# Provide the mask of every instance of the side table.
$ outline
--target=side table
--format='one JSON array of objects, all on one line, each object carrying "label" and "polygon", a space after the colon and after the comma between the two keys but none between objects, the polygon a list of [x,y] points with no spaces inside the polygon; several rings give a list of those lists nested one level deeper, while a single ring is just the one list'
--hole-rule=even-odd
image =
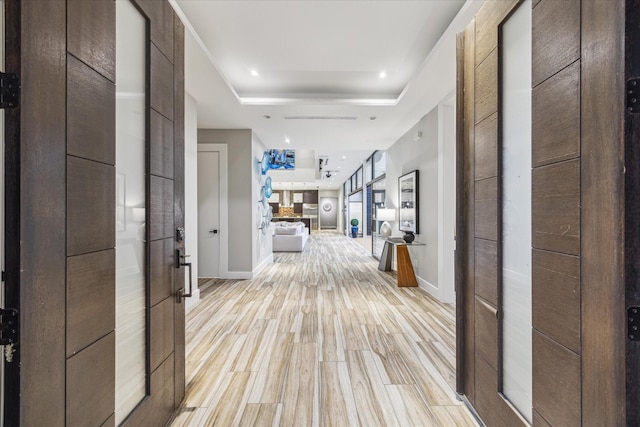
[{"label": "side table", "polygon": [[379,264],[378,269],[382,271],[392,271],[392,257],[393,247],[396,247],[397,283],[399,287],[417,287],[418,285],[408,248],[408,246],[426,246],[426,244],[415,241],[408,245],[402,238],[388,238],[385,242]]}]

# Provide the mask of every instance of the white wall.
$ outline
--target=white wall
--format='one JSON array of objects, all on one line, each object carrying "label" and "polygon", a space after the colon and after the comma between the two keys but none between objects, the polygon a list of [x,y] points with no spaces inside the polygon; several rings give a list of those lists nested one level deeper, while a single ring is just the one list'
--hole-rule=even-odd
[{"label": "white wall", "polygon": [[260,170],[257,160],[261,159],[265,150],[265,146],[256,135],[252,131],[251,135],[252,141],[252,163],[251,172],[252,198],[254,207],[252,211],[253,213],[252,232],[253,236],[252,240],[254,243],[252,253],[252,272],[253,276],[257,275],[267,264],[273,262],[272,245],[272,235],[271,224],[265,235],[262,230],[258,229],[262,222],[265,211],[260,205],[259,201],[262,187],[266,179],[270,172],[263,176]]},{"label": "white wall", "polygon": [[[193,297],[186,299],[186,308],[189,309],[199,302],[198,275],[198,210],[197,187],[197,102],[188,92],[185,96],[185,212],[185,253],[192,255],[188,260],[192,263],[193,273]],[[185,284],[188,283],[188,269],[185,273]]]},{"label": "white wall", "polygon": [[[411,248],[411,253],[415,269],[420,285],[436,297],[440,298],[438,271],[439,243],[439,227],[438,214],[439,208],[438,191],[438,140],[439,136],[438,109],[434,108],[392,146],[387,150],[386,167],[386,178],[387,188],[385,205],[398,207],[398,178],[404,174],[419,169],[419,233],[415,239],[427,245]],[[401,236],[396,220],[392,225],[393,229],[393,236]],[[418,132],[422,132],[422,136],[419,140],[414,137]],[[450,197],[456,197],[454,192]]]}]

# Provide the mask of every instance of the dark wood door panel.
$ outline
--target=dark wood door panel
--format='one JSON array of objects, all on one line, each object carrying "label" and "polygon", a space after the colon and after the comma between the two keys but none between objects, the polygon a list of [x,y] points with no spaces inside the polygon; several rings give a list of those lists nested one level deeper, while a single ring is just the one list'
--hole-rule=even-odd
[{"label": "dark wood door panel", "polygon": [[174,126],[173,122],[155,111],[151,109],[150,116],[150,170],[151,174],[167,178],[174,178]]},{"label": "dark wood door panel", "polygon": [[67,360],[67,397],[66,426],[75,426],[102,425],[115,411],[115,331],[108,335]]},{"label": "dark wood door panel", "polygon": [[532,169],[532,244],[535,248],[575,255],[580,255],[580,160],[578,159]]},{"label": "dark wood door panel", "polygon": [[67,48],[69,52],[111,81],[115,83],[115,2],[111,0],[93,0],[89,2],[85,0],[68,0],[67,5]]},{"label": "dark wood door panel", "polygon": [[497,177],[475,182],[475,218],[474,222],[475,228],[475,237],[490,240],[497,241],[498,237],[498,181]]},{"label": "dark wood door panel", "polygon": [[476,354],[482,356],[490,365],[494,370],[498,370],[498,332],[497,309],[481,299],[476,297],[475,300],[475,332]]},{"label": "dark wood door panel", "polygon": [[581,334],[580,327],[581,317],[580,308],[581,297],[580,280],[580,257],[538,250],[533,250],[532,259],[532,319],[534,328],[575,352],[579,354],[581,347]]},{"label": "dark wood door panel", "polygon": [[175,299],[170,297],[151,308],[150,331],[150,355],[151,371],[154,371],[169,355],[173,353],[174,345],[174,307]]},{"label": "dark wood door panel", "polygon": [[532,147],[532,162],[534,167],[576,158],[580,155],[580,62],[577,61],[533,89],[532,98],[532,138],[535,142]]},{"label": "dark wood door panel", "polygon": [[136,0],[146,14],[149,18],[151,25],[151,42],[168,58],[170,62],[174,62],[174,14],[173,9],[167,1],[149,0]]},{"label": "dark wood door panel", "polygon": [[174,182],[171,180],[154,176],[151,176],[150,183],[150,239],[154,240],[173,237],[175,232],[174,225]]},{"label": "dark wood door panel", "polygon": [[68,357],[108,334],[115,329],[115,249],[97,252],[67,258],[67,337],[66,344]]},{"label": "dark wood door panel", "polygon": [[486,3],[478,12],[475,18],[476,20],[475,45],[476,45],[474,62],[476,66],[483,62],[486,58],[498,45],[498,25],[502,22],[519,0],[504,0],[500,1],[491,1]]},{"label": "dark wood door panel", "polygon": [[533,330],[533,349],[535,356],[533,360],[533,396],[536,410],[550,424],[556,426],[581,426],[581,420],[581,360],[577,354],[560,345],[538,332]]},{"label": "dark wood door panel", "polygon": [[475,134],[475,179],[478,180],[495,177],[498,175],[498,154],[497,150],[498,142],[498,130],[497,113],[494,113],[476,125]]},{"label": "dark wood door panel", "polygon": [[69,156],[67,160],[67,256],[108,249],[115,247],[115,167],[104,164]]},{"label": "dark wood door panel", "polygon": [[497,111],[498,99],[498,90],[497,86],[498,78],[498,49],[494,50],[477,66],[475,76],[475,123],[477,124]]},{"label": "dark wood door panel", "polygon": [[581,6],[581,0],[565,0],[561,1],[551,0],[543,0],[533,9],[532,22],[532,83],[534,87],[554,74],[580,58],[580,32],[581,24],[580,20]]},{"label": "dark wood door panel", "polygon": [[175,239],[170,238],[151,241],[150,244],[150,295],[151,306],[154,306],[163,300],[174,294],[174,284],[175,256],[174,251]]},{"label": "dark wood door panel", "polygon": [[67,154],[104,163],[115,165],[115,85],[110,81],[73,56],[69,55],[67,65]]},{"label": "dark wood door panel", "polygon": [[150,60],[151,64],[150,79],[150,103],[151,107],[164,116],[171,120],[174,120],[174,82],[173,65],[153,43],[150,47]]},{"label": "dark wood door panel", "polygon": [[483,298],[493,305],[497,307],[498,301],[498,256],[497,252],[498,248],[498,242],[480,239],[475,239],[475,246],[474,250],[475,256],[475,294]]}]

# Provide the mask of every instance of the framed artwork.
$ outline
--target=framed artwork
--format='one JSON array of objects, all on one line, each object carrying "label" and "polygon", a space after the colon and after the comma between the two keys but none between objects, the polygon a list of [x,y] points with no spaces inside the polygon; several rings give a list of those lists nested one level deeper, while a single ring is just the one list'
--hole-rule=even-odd
[{"label": "framed artwork", "polygon": [[399,183],[398,193],[399,195],[399,230],[404,232],[419,233],[418,218],[419,220],[418,201],[418,170],[413,171],[403,175],[398,179]]},{"label": "framed artwork", "polygon": [[289,149],[271,149],[266,152],[269,156],[269,160],[268,164],[270,169],[283,170],[295,170],[295,150]]}]

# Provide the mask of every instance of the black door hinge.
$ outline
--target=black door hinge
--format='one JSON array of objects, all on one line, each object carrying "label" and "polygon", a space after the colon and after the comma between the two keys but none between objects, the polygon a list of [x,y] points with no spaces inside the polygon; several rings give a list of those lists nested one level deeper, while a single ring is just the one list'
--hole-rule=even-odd
[{"label": "black door hinge", "polygon": [[628,330],[628,338],[632,341],[640,341],[640,307],[634,307],[629,307],[627,313],[628,317],[627,319],[628,327],[627,332]]},{"label": "black door hinge", "polygon": [[16,344],[18,340],[18,309],[0,309],[0,345],[7,345]]},{"label": "black door hinge", "polygon": [[6,109],[17,108],[19,103],[20,79],[15,73],[0,73],[0,109]]},{"label": "black door hinge", "polygon": [[633,114],[640,113],[640,78],[634,78],[627,80],[626,89],[626,111]]}]

